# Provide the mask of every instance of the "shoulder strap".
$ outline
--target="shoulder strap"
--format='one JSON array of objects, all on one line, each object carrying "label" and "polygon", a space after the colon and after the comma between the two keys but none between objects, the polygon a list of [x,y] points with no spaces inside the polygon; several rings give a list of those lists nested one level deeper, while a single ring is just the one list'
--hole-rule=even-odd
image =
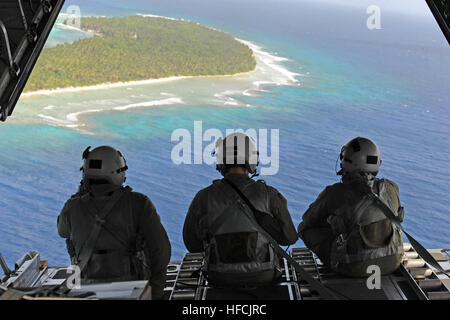
[{"label": "shoulder strap", "polygon": [[[230,186],[230,182],[243,194],[248,202],[245,203],[249,206],[253,206],[253,219],[256,219],[255,223],[259,224],[266,232],[268,232],[277,242],[284,241],[280,238],[283,232],[280,224],[274,216],[270,213],[256,209],[248,198],[248,197],[244,195],[243,191],[228,179],[224,179],[226,185]],[[260,181],[255,182],[262,185],[267,196],[265,201],[270,201],[267,192],[267,186]],[[236,194],[237,198],[241,199],[240,194]],[[222,188],[228,192],[229,188]],[[236,193],[232,191],[232,189],[231,192]]]},{"label": "shoulder strap", "polygon": [[402,226],[400,221],[390,208],[376,195],[377,194],[372,193],[368,195],[380,206],[380,207],[387,218],[395,225],[401,230],[402,230],[410,242],[413,247],[420,256],[422,258],[430,265],[444,274],[450,277],[449,273],[445,271],[442,267],[424,247],[408,233],[404,230]]},{"label": "shoulder strap", "polygon": [[[300,264],[284,251],[272,237],[257,223],[254,216],[249,215],[249,217],[255,224],[255,226],[262,235],[264,235],[278,255],[285,258],[294,268],[298,274],[302,277],[302,280],[304,280],[325,299],[333,300],[337,300],[338,298],[335,294],[328,289],[320,282],[316,280],[307,272],[300,265]],[[247,197],[243,194],[241,190],[228,179],[224,179],[236,192],[252,211],[256,215],[258,211],[253,205]],[[244,212],[248,213],[244,209]]]},{"label": "shoulder strap", "polygon": [[231,206],[235,205],[239,198],[239,195],[237,195],[231,190],[223,185],[222,180],[216,180],[213,182],[217,183],[221,183],[217,187],[221,190],[222,194],[225,194],[225,197],[232,197],[234,198],[230,201],[230,205],[227,206],[211,224],[208,229],[208,233],[211,238],[229,217],[226,213],[226,212]]},{"label": "shoulder strap", "polygon": [[82,273],[87,265],[91,257],[95,247],[98,237],[103,226],[109,213],[111,212],[113,208],[123,195],[126,191],[123,189],[117,189],[113,194],[110,200],[99,212],[95,212],[91,206],[87,206],[83,203],[84,199],[81,199],[81,203],[84,209],[88,211],[95,219],[95,223],[92,229],[90,234],[78,255],[78,265]]},{"label": "shoulder strap", "polygon": [[[229,205],[223,209],[215,220],[214,219],[208,227],[208,229],[207,234],[209,238],[207,242],[211,240],[214,235],[217,231],[223,224],[228,218],[228,215],[225,213],[230,206],[234,204],[233,202],[231,205]],[[218,185],[217,185],[217,189],[218,187],[222,193],[227,193],[227,190]],[[217,179],[213,181],[214,184],[219,184],[222,180]]]}]

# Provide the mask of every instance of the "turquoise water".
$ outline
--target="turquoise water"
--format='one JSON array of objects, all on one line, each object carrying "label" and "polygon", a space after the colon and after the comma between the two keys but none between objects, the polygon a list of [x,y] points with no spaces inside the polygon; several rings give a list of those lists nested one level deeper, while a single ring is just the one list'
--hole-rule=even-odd
[{"label": "turquoise water", "polygon": [[[173,130],[183,127],[193,132],[194,121],[203,121],[203,129],[216,128],[223,132],[228,128],[280,129],[280,163],[278,175],[261,177],[276,187],[286,196],[295,226],[300,222],[302,214],[324,186],[337,182],[335,162],[341,146],[355,136],[365,136],[373,139],[380,146],[383,160],[380,175],[398,182],[402,202],[406,209],[405,228],[427,247],[450,247],[449,184],[450,172],[447,165],[450,154],[450,142],[448,137],[449,113],[450,56],[447,45],[431,16],[403,16],[387,12],[383,19],[383,29],[371,32],[364,27],[364,12],[349,8],[324,8],[305,2],[283,2],[282,6],[275,1],[257,2],[251,1],[238,5],[235,1],[215,2],[197,0],[198,6],[185,4],[181,1],[128,1],[125,6],[113,1],[79,1],[83,13],[105,15],[120,15],[148,13],[186,18],[219,28],[258,45],[271,54],[290,59],[279,64],[289,71],[301,74],[296,77],[301,85],[268,85],[251,96],[241,94],[256,79],[188,79],[166,84],[21,99],[11,121],[0,126],[1,146],[0,187],[1,198],[0,249],[10,265],[29,249],[38,251],[53,264],[69,263],[64,243],[57,235],[56,218],[65,201],[76,189],[80,179],[81,153],[88,145],[111,144],[123,152],[130,168],[127,181],[135,190],[149,195],[156,207],[172,242],[174,259],[181,258],[185,251],[181,231],[189,203],[197,191],[220,176],[211,165],[176,165],[171,162],[171,151],[174,146],[170,139]],[[67,113],[100,108],[108,105],[108,111],[79,115],[77,128],[64,127],[67,123],[47,121],[37,115],[49,115],[63,122]],[[183,103],[117,111],[112,108],[143,102],[164,100],[169,97],[178,97]],[[413,34],[410,30],[412,21],[419,26]]]}]

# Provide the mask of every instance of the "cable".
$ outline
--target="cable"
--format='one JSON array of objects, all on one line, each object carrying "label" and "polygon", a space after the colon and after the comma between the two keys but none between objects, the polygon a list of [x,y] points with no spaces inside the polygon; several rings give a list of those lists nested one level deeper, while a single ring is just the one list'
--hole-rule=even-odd
[{"label": "cable", "polygon": [[29,5],[31,10],[33,14],[35,13],[35,9],[34,9],[32,4],[32,0],[29,0]]},{"label": "cable", "polygon": [[323,285],[324,286],[330,290],[345,298],[347,300],[354,300],[349,297],[340,292],[335,289],[331,288],[331,287],[322,283]]}]

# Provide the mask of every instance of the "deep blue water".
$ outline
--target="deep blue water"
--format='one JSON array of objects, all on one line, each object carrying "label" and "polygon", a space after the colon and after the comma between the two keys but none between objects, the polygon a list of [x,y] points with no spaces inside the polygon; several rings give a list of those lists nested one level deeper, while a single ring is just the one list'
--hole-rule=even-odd
[{"label": "deep blue water", "polygon": [[112,144],[123,152],[130,168],[127,181],[135,190],[149,195],[161,216],[173,246],[173,259],[181,258],[185,250],[181,234],[184,217],[190,202],[197,191],[219,177],[212,165],[174,165],[170,160],[172,146],[170,135],[174,129],[185,128],[193,131],[193,121],[202,120],[204,128],[257,128],[280,129],[280,169],[277,175],[263,178],[286,196],[295,226],[301,221],[301,215],[324,187],[338,181],[334,171],[336,159],[342,145],[355,136],[367,136],[380,146],[383,160],[380,175],[393,180],[399,185],[401,200],[406,209],[405,228],[427,247],[450,247],[449,186],[450,171],[447,164],[450,157],[449,122],[450,50],[431,15],[409,16],[385,12],[382,16],[382,29],[370,31],[365,27],[366,10],[314,5],[309,2],[249,1],[138,1],[134,0],[120,3],[116,1],[76,1],[84,14],[119,15],[150,13],[194,20],[226,31],[264,46],[268,50],[291,60],[283,64],[292,72],[309,73],[308,77],[298,77],[302,87],[274,86],[255,97],[236,97],[242,101],[271,108],[220,108],[201,104],[182,107],[167,107],[95,114],[87,117],[95,126],[94,131],[114,134],[90,136],[66,129],[41,125],[1,124],[0,187],[1,200],[0,250],[10,264],[28,250],[37,250],[53,264],[68,263],[64,242],[56,233],[56,218],[66,199],[75,191],[80,178],[81,153],[87,145]]}]

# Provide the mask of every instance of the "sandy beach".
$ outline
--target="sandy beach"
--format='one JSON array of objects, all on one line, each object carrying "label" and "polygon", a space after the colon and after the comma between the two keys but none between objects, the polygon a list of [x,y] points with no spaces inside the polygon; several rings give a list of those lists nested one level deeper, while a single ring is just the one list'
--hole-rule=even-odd
[{"label": "sandy beach", "polygon": [[81,92],[92,91],[125,87],[141,85],[146,85],[155,84],[173,81],[191,78],[194,77],[182,76],[176,77],[169,77],[165,78],[153,79],[134,81],[123,82],[109,83],[105,83],[96,85],[88,86],[74,87],[70,87],[54,89],[41,90],[22,93],[21,97],[30,97],[51,95],[60,94]]}]

